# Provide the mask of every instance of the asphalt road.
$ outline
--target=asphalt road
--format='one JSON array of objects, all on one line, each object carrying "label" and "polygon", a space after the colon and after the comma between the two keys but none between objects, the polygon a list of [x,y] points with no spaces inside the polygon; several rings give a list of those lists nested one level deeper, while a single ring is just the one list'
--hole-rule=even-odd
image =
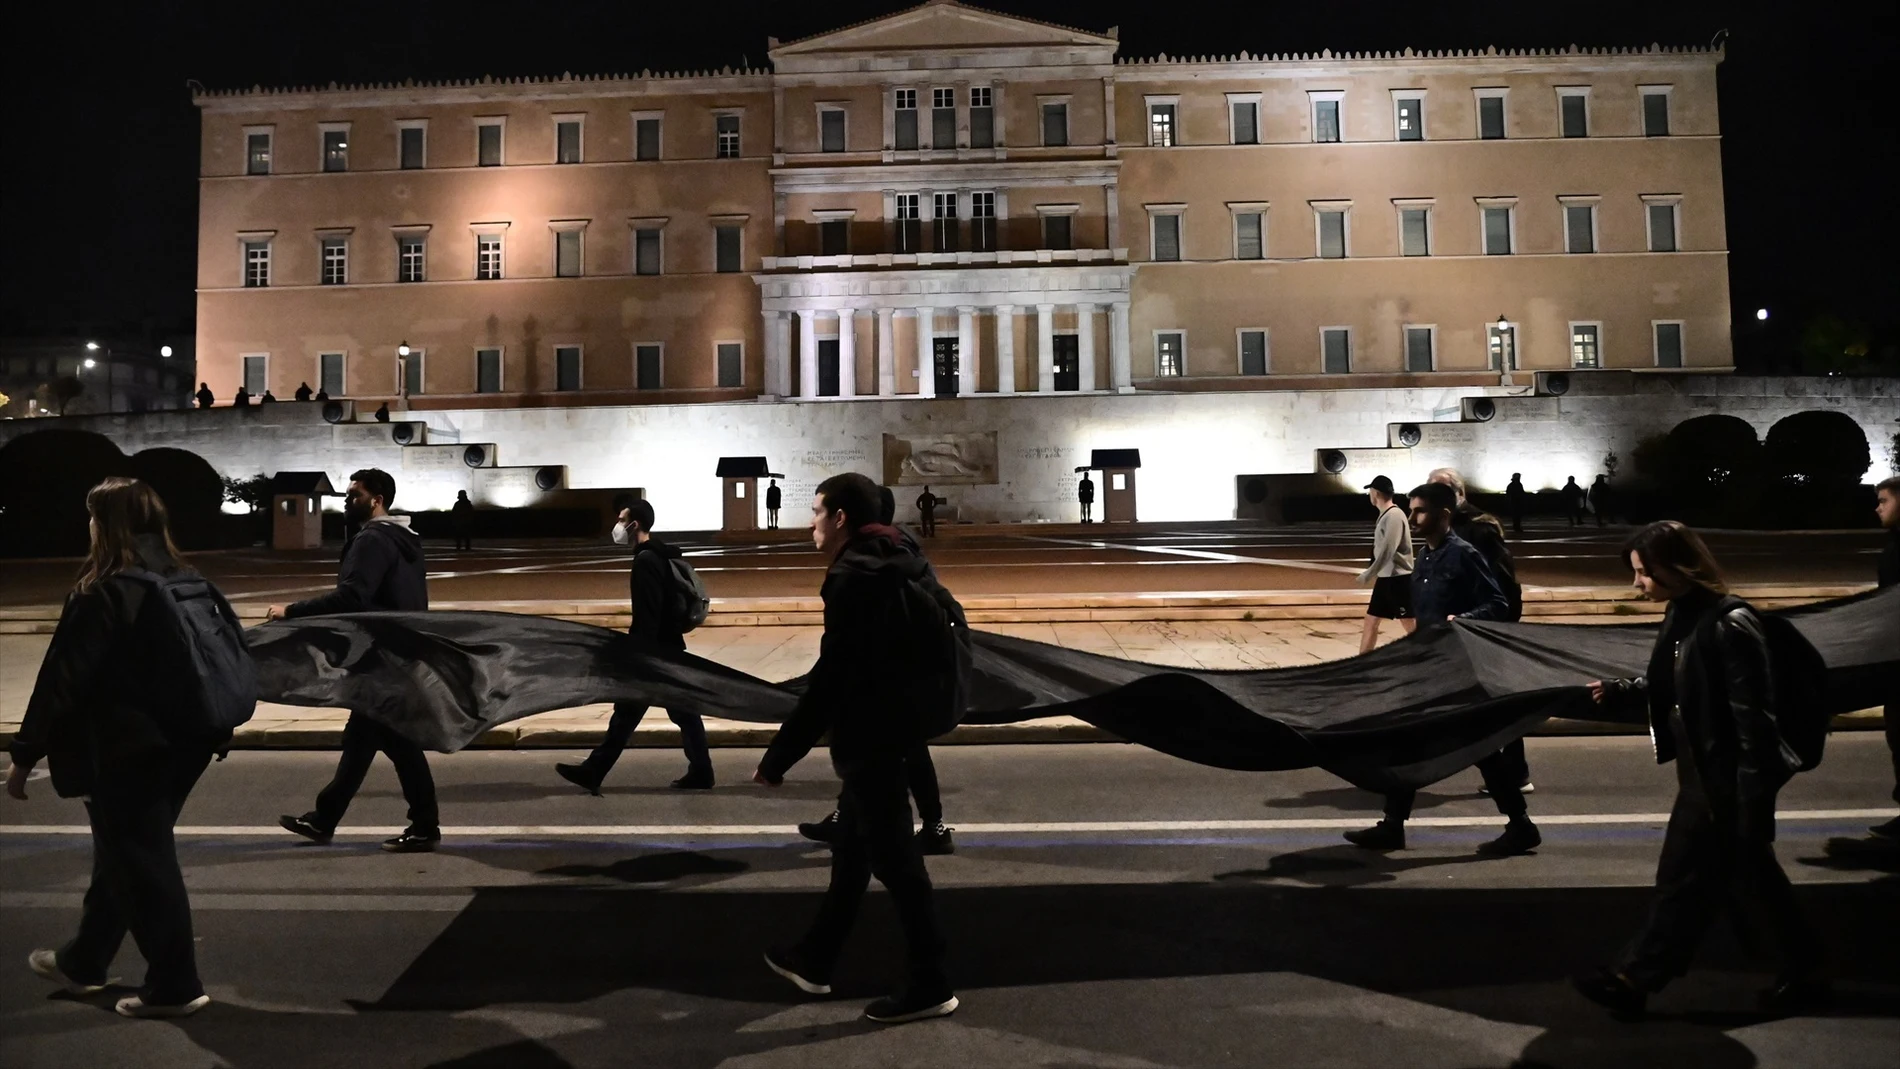
[{"label": "asphalt road", "polygon": [[[858,1010],[902,975],[894,917],[875,892],[839,972],[837,997],[810,1001],[763,969],[758,952],[803,927],[825,878],[825,856],[789,829],[826,811],[836,785],[821,759],[808,762],[777,792],[743,783],[757,751],[718,750],[719,790],[686,796],[662,788],[681,760],[667,751],[629,752],[601,799],[574,792],[550,772],[560,753],[472,752],[434,759],[448,836],[440,854],[393,857],[374,848],[403,818],[392,772],[379,763],[337,843],[316,848],[273,828],[276,813],[302,811],[332,765],[328,753],[242,752],[211,769],[184,814],[181,849],[194,899],[201,969],[216,1004],[184,1023],[121,1021],[103,1000],[62,997],[25,969],[25,953],[69,934],[89,867],[82,811],[36,780],[29,803],[0,802],[0,1055],[8,1069],[54,1066],[953,1066],[1351,1065],[1488,1066],[1891,1066],[1900,1042],[1900,875],[1823,863],[1820,843],[1890,816],[1891,766],[1877,734],[1836,736],[1826,763],[1784,791],[1779,851],[1831,947],[1840,1000],[1830,1015],[1772,1020],[1752,1008],[1764,977],[1719,924],[1693,975],[1657,999],[1646,1022],[1616,1023],[1569,992],[1565,977],[1608,956],[1640,921],[1672,786],[1641,739],[1532,739],[1530,752],[1546,846],[1533,857],[1478,861],[1471,848],[1496,832],[1497,816],[1467,772],[1423,794],[1411,850],[1383,857],[1341,845],[1339,831],[1373,818],[1379,801],[1316,771],[1259,775],[1205,769],[1126,745],[948,747],[937,754],[959,854],[931,860],[963,1008],[951,1019],[883,1030],[857,1021]],[[128,942],[118,972],[135,980],[143,969]]]}]

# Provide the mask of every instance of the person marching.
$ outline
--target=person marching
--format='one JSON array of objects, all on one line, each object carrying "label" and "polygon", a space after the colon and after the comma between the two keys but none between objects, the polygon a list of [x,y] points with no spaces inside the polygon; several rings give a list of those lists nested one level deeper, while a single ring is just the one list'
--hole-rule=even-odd
[{"label": "person marching", "polygon": [[1413,566],[1413,548],[1410,529],[1404,510],[1394,503],[1394,487],[1388,476],[1378,475],[1365,488],[1369,499],[1379,514],[1375,524],[1375,538],[1371,563],[1357,578],[1361,586],[1371,582],[1374,586],[1363,623],[1360,653],[1364,654],[1375,648],[1381,619],[1397,620],[1405,633],[1410,634],[1417,625],[1411,614],[1410,577]]},{"label": "person marching", "polygon": [[[1876,487],[1876,515],[1887,536],[1876,565],[1877,587],[1884,588],[1900,584],[1900,475],[1882,480]],[[1860,838],[1832,837],[1823,846],[1828,855],[1837,857],[1872,856],[1890,860],[1900,856],[1900,816],[1869,828],[1867,835]],[[1895,781],[1893,800],[1900,804],[1900,679],[1890,680],[1891,690],[1884,703],[1884,731],[1893,765]]]},{"label": "person marching", "polygon": [[1765,1008],[1780,1012],[1804,1008],[1826,999],[1827,986],[1820,974],[1823,949],[1773,851],[1776,794],[1803,762],[1786,734],[1793,705],[1777,687],[1793,681],[1778,680],[1767,629],[1753,606],[1729,593],[1711,553],[1697,533],[1676,521],[1660,521],[1644,527],[1624,545],[1636,586],[1647,599],[1669,604],[1644,676],[1590,682],[1591,695],[1598,703],[1645,705],[1658,764],[1675,762],[1678,788],[1658,864],[1656,889],[1643,928],[1613,966],[1575,979],[1575,986],[1587,998],[1620,1013],[1640,1013],[1649,996],[1686,971],[1715,913],[1724,906],[1748,912],[1767,927],[1780,963],[1776,982],[1762,997]]}]

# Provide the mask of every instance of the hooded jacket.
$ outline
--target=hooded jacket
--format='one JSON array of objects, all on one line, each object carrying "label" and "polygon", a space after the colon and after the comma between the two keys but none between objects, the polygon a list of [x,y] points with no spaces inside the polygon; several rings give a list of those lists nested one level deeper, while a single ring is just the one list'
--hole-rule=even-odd
[{"label": "hooded jacket", "polygon": [[778,780],[829,731],[833,765],[843,777],[865,761],[902,757],[921,740],[916,719],[908,714],[906,692],[916,680],[906,667],[912,652],[903,646],[911,631],[903,624],[905,584],[915,582],[930,590],[938,585],[930,565],[907,534],[889,525],[873,524],[859,529],[829,568],[820,593],[824,603],[824,630],[818,659],[807,678],[807,687],[798,704],[769,747],[759,766],[769,779]]},{"label": "hooded jacket", "polygon": [[1522,617],[1522,589],[1516,575],[1514,560],[1506,544],[1501,522],[1464,500],[1453,512],[1453,533],[1468,543],[1482,555],[1507,603],[1507,614],[1497,619],[1515,623]]},{"label": "hooded jacket", "polygon": [[671,562],[685,556],[677,547],[650,536],[637,544],[629,578],[632,618],[628,633],[637,640],[665,649],[685,651],[686,645],[676,606],[675,583]]},{"label": "hooded jacket", "polygon": [[335,591],[288,605],[287,618],[369,611],[420,611],[428,609],[426,573],[421,538],[410,528],[409,517],[384,515],[370,519],[347,541],[339,568],[338,582]]}]

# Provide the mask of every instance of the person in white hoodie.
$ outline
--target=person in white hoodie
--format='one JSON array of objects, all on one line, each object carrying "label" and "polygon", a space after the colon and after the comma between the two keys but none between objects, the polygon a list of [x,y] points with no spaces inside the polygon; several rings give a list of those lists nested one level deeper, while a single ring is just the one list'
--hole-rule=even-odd
[{"label": "person in white hoodie", "polygon": [[1374,547],[1370,565],[1358,577],[1359,584],[1373,583],[1373,590],[1363,622],[1360,653],[1367,653],[1375,647],[1381,619],[1396,619],[1408,635],[1417,627],[1411,611],[1411,575],[1414,560],[1410,526],[1404,509],[1394,502],[1395,488],[1388,476],[1378,475],[1365,488],[1369,499],[1379,513],[1375,526]]}]

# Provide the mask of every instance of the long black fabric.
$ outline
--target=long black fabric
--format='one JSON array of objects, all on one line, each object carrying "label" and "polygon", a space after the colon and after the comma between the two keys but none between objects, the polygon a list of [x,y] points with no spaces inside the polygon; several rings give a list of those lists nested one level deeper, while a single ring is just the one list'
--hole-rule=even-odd
[{"label": "long black fabric", "polygon": [[[1382,791],[1426,786],[1475,763],[1554,716],[1603,721],[1624,718],[1589,701],[1588,680],[1642,675],[1657,635],[1657,624],[1576,625],[1460,622],[1430,628],[1366,654],[1316,665],[1268,670],[1215,671],[1160,667],[988,632],[975,632],[975,674],[966,724],[994,724],[1055,715],[1073,715],[1132,742],[1197,763],[1241,771],[1323,767],[1359,786]],[[537,713],[601,702],[635,702],[741,721],[780,723],[789,715],[805,682],[802,678],[775,684],[695,656],[643,647],[617,631],[566,621],[496,612],[355,613],[268,623],[248,632],[266,702],[356,709],[425,747],[454,752],[489,728]],[[1780,612],[1818,649],[1828,665],[1826,694],[1803,695],[1804,709],[1830,714],[1878,705],[1900,665],[1900,587]]]}]

